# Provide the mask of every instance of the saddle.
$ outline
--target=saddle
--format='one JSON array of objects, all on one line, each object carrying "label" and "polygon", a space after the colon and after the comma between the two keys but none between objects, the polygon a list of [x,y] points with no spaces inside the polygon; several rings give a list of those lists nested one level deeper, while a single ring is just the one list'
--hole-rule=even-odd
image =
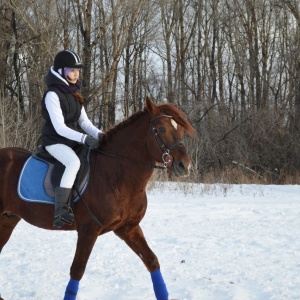
[{"label": "saddle", "polygon": [[[45,150],[42,146],[39,146],[38,151],[33,153],[32,154],[25,163],[20,175],[18,185],[18,193],[21,199],[31,202],[47,203],[51,204],[55,204],[55,188],[59,186],[65,167]],[[73,148],[79,158],[81,163],[73,188],[73,201],[76,202],[84,192],[87,186],[89,177],[90,169],[89,159],[90,155],[90,149],[83,145],[78,145]]]}]

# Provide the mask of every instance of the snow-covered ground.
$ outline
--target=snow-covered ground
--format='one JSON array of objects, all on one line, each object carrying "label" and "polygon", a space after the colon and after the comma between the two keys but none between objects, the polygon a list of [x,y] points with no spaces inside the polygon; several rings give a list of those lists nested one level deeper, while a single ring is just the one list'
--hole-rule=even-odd
[{"label": "snow-covered ground", "polygon": [[[149,205],[147,213],[141,225],[150,246],[158,256],[171,299],[190,300],[277,300],[300,299],[300,186],[250,185],[198,185],[155,182],[155,187],[148,192]],[[0,291],[5,300],[59,300],[63,298],[65,287],[69,279],[69,269],[74,255],[76,240],[76,232],[55,232],[38,229],[21,221],[0,256]],[[84,276],[80,283],[78,300],[128,300],[155,299],[149,275],[139,258],[121,241],[112,233],[99,237],[91,256]]]}]

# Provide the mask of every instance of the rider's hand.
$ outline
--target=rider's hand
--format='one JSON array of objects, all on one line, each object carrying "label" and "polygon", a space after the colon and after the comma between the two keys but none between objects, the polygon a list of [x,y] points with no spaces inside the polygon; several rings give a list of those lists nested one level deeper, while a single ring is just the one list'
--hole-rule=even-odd
[{"label": "rider's hand", "polygon": [[87,136],[85,140],[85,145],[89,147],[94,150],[94,149],[98,149],[100,144],[100,140],[94,138],[90,136]]}]

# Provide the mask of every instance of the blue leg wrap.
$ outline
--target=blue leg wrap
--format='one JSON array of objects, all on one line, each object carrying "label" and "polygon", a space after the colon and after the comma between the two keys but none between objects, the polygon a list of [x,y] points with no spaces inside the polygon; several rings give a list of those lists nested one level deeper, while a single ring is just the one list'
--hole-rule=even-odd
[{"label": "blue leg wrap", "polygon": [[157,300],[168,300],[168,295],[169,295],[167,290],[166,285],[164,281],[160,270],[158,268],[158,270],[151,272],[150,272],[154,290],[155,294]]},{"label": "blue leg wrap", "polygon": [[76,296],[79,288],[79,281],[77,280],[70,279],[70,280],[67,286],[65,293],[64,300],[76,300]]}]

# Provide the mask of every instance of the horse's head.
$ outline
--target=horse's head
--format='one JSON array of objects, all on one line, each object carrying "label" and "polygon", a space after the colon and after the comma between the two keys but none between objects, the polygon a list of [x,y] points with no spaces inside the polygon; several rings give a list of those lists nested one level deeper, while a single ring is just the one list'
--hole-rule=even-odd
[{"label": "horse's head", "polygon": [[184,113],[179,110],[175,105],[168,103],[161,104],[157,106],[147,97],[146,100],[146,108],[151,116],[150,132],[148,138],[148,151],[157,162],[162,162],[167,168],[169,172],[173,171],[176,176],[188,176],[190,169],[190,160],[187,154],[185,146],[183,142],[184,131],[191,135],[195,134],[195,130],[192,126],[186,119]]}]

